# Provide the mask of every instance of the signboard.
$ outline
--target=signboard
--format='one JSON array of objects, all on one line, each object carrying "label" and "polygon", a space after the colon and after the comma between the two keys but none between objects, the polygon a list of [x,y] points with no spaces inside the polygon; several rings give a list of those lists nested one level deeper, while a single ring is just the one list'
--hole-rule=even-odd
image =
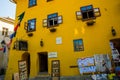
[{"label": "signboard", "polygon": [[48,58],[56,58],[57,56],[57,52],[49,52],[48,54]]},{"label": "signboard", "polygon": [[21,60],[19,61],[18,62],[19,73],[19,77],[20,79],[18,80],[27,80],[28,76],[27,75],[27,65],[25,60]]}]

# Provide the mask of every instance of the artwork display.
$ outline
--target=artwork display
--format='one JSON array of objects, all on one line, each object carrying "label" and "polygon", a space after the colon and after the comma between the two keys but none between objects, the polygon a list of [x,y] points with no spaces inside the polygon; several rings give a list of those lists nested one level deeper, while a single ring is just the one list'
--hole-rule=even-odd
[{"label": "artwork display", "polygon": [[114,62],[120,62],[120,57],[119,59],[120,55],[117,49],[112,49],[112,57]]},{"label": "artwork display", "polygon": [[78,59],[78,66],[80,74],[87,73],[97,72],[96,71],[96,66],[94,66],[94,57],[88,57],[86,58],[82,58]]},{"label": "artwork display", "polygon": [[93,55],[95,56],[93,57],[79,58],[77,61],[80,74],[87,73],[100,72],[104,72],[109,73],[111,68],[111,62],[108,54],[95,54],[97,55]]},{"label": "artwork display", "polygon": [[105,72],[111,69],[111,62],[108,54],[96,54],[95,56],[94,54],[95,63],[97,72]]},{"label": "artwork display", "polygon": [[109,80],[107,78],[107,74],[95,74],[97,75],[93,75],[91,76],[93,80]]},{"label": "artwork display", "polygon": [[91,73],[96,72],[96,66],[90,66],[86,67],[79,67],[79,70],[80,74],[87,73]]},{"label": "artwork display", "polygon": [[94,65],[94,57],[90,57],[86,58],[82,58],[78,59],[78,63],[79,67],[92,66]]}]

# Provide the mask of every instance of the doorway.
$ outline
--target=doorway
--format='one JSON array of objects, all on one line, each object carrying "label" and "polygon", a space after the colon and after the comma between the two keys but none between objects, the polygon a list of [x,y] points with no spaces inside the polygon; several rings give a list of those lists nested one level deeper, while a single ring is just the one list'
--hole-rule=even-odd
[{"label": "doorway", "polygon": [[[110,40],[110,43],[112,43],[113,49],[117,50],[118,55],[115,60],[115,57],[114,59],[115,61],[114,62],[115,66],[120,66],[120,61],[119,63],[120,58],[119,54],[120,56],[120,38],[116,38],[118,39],[114,39]],[[117,60],[117,61],[116,62],[116,60]]]},{"label": "doorway", "polygon": [[27,52],[25,52],[22,56],[22,60],[25,60],[27,64],[27,74],[29,78],[30,72],[30,54]]},{"label": "doorway", "polygon": [[109,41],[113,43],[113,47],[117,49],[120,55],[120,38],[116,38],[118,39],[113,39]]},{"label": "doorway", "polygon": [[46,52],[40,52],[39,54],[38,52],[39,62],[39,72],[42,73],[48,73],[48,53]]}]

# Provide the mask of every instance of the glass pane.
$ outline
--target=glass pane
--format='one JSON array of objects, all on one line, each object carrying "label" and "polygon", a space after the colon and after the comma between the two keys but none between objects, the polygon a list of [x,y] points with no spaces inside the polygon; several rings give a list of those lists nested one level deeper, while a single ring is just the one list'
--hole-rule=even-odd
[{"label": "glass pane", "polygon": [[35,28],[36,20],[34,19],[30,20],[28,22],[28,31],[32,31],[36,29]]},{"label": "glass pane", "polygon": [[53,26],[53,20],[49,20],[49,26]]},{"label": "glass pane", "polygon": [[36,0],[29,0],[29,6],[32,6],[36,4]]},{"label": "glass pane", "polygon": [[87,5],[87,10],[92,10],[92,8],[93,10],[92,5],[88,6]]},{"label": "glass pane", "polygon": [[87,12],[83,12],[85,13],[82,13],[82,18],[84,19],[88,19],[88,15]]},{"label": "glass pane", "polygon": [[58,16],[58,15],[59,14],[56,13],[48,15],[48,19],[54,18]]},{"label": "glass pane", "polygon": [[88,17],[90,18],[94,18],[95,17],[94,14],[93,10],[88,12]]},{"label": "glass pane", "polygon": [[74,51],[83,51],[83,43],[82,39],[78,39],[80,40],[73,40],[74,46]]},{"label": "glass pane", "polygon": [[81,7],[81,11],[87,11],[87,8],[85,7]]}]

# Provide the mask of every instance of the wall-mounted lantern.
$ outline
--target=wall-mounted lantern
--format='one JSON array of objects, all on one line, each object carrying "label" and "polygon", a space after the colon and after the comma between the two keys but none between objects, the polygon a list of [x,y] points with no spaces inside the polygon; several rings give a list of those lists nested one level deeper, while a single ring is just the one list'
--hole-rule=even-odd
[{"label": "wall-mounted lantern", "polygon": [[116,30],[112,27],[111,31],[113,36],[117,35],[116,34]]},{"label": "wall-mounted lantern", "polygon": [[44,44],[42,39],[41,38],[40,45],[42,48]]}]

